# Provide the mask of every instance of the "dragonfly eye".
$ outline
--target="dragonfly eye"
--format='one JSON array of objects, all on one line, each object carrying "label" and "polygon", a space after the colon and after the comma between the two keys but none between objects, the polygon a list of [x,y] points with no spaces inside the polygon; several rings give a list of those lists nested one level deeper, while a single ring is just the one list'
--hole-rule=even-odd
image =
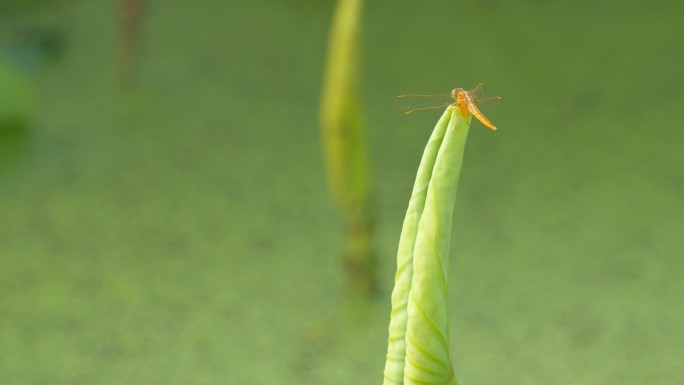
[{"label": "dragonfly eye", "polygon": [[459,93],[459,89],[457,88],[456,88],[452,90],[451,95],[453,99],[457,99],[457,94]]}]

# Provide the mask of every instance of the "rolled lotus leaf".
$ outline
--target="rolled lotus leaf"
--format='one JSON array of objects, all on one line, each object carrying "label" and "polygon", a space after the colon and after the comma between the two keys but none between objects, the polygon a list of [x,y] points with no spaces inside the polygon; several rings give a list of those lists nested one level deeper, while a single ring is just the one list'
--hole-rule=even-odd
[{"label": "rolled lotus leaf", "polygon": [[470,117],[463,117],[454,107],[449,107],[440,118],[424,151],[402,230],[399,247],[388,342],[388,352],[384,375],[384,385],[419,384],[447,385],[456,383],[449,353],[448,260],[452,222],[452,215],[465,144],[470,124]]}]

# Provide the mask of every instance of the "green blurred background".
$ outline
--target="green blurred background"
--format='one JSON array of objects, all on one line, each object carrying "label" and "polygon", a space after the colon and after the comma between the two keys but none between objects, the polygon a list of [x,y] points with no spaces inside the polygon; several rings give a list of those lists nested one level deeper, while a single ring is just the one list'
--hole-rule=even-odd
[{"label": "green blurred background", "polygon": [[327,199],[317,117],[328,30],[334,3],[330,1],[144,1],[135,71],[125,85],[117,74],[121,20],[117,1],[3,1],[0,10],[0,304],[0,384],[381,384],[397,241],[421,151],[439,114],[424,114],[403,123],[392,99],[405,92],[440,93],[482,82],[505,102],[490,118],[500,128],[495,134],[474,123],[467,148],[456,206],[452,258],[452,340],[457,377],[463,385],[526,384],[677,384],[684,378],[684,236],[684,127],[680,113],[684,100],[684,3],[671,1],[367,1],[363,42],[363,100],[371,151],[376,242],[381,292],[368,302],[351,298],[343,292],[341,221]]}]

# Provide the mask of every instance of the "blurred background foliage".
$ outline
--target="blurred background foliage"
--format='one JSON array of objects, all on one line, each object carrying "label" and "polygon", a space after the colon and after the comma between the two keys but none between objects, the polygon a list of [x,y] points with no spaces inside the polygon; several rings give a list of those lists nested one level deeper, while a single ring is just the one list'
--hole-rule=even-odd
[{"label": "blurred background foliage", "polygon": [[368,183],[369,177],[368,147],[366,130],[363,122],[362,102],[359,97],[360,80],[359,59],[363,1],[359,0],[338,0],[331,21],[325,67],[322,83],[320,110],[321,143],[326,176],[331,203],[338,209],[342,217],[345,237],[341,255],[346,273],[346,287],[349,292],[364,296],[371,296],[377,292],[378,286],[375,268],[376,262],[373,248],[372,217]]},{"label": "blurred background foliage", "polygon": [[421,151],[439,114],[425,114],[402,123],[392,98],[406,92],[443,93],[482,82],[505,102],[491,117],[500,129],[495,133],[473,126],[467,147],[456,206],[452,253],[453,335],[456,374],[462,384],[678,384],[684,371],[683,267],[684,132],[678,111],[684,99],[682,3],[622,1],[367,1],[361,91],[365,106],[375,201],[379,288],[375,301],[358,303],[345,296],[339,253],[341,223],[327,201],[317,115],[332,2],[277,1],[231,2],[145,1],[133,85],[123,88],[116,73],[121,22],[118,1],[64,1],[5,2],[0,7],[0,101],[1,122],[0,131],[0,384],[244,384],[378,384],[382,379],[396,244]]}]

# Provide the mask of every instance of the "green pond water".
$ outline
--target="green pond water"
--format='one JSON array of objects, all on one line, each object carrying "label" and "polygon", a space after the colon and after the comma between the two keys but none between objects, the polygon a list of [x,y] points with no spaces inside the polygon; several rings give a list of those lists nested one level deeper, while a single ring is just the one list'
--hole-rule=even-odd
[{"label": "green pond water", "polygon": [[6,23],[43,12],[38,20],[61,32],[63,50],[55,60],[16,71],[31,92],[31,106],[11,107],[31,116],[24,123],[0,125],[0,384],[34,385],[45,384],[380,384],[382,378],[397,241],[420,155],[439,113],[400,119],[393,97],[407,92],[442,93],[482,82],[505,103],[488,117],[500,128],[494,133],[475,122],[470,131],[456,205],[451,268],[453,362],[462,385],[680,384],[684,370],[684,203],[684,126],[680,112],[684,103],[683,5],[672,2],[621,2],[367,1],[363,41],[363,99],[372,160],[375,229],[381,291],[370,301],[349,298],[343,291],[341,220],[328,202],[320,150],[317,110],[332,2],[284,1],[146,1],[137,71],[129,87],[117,82],[118,5],[111,1],[54,1],[2,20]]}]

